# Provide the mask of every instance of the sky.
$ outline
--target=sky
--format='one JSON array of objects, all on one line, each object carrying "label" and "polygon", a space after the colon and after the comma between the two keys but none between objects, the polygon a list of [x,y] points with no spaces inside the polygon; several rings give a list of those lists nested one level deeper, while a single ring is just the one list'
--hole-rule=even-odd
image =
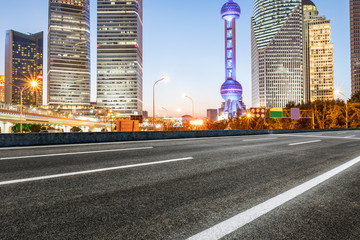
[{"label": "sky", "polygon": [[[156,85],[156,111],[161,116],[167,115],[175,116],[187,114],[191,115],[191,101],[183,96],[187,95],[194,99],[196,117],[206,117],[206,109],[219,108],[223,100],[220,95],[220,87],[225,80],[224,61],[224,24],[219,12],[226,0],[144,0],[144,77],[143,81],[144,109],[152,113],[152,92],[154,82],[166,75],[170,78],[168,82],[161,82]],[[334,43],[334,56],[335,88],[340,89],[348,97],[351,93],[350,65],[349,0],[313,0],[321,14],[331,20],[332,34],[332,43]],[[11,29],[26,33],[32,33],[44,31],[44,45],[47,46],[48,10],[48,0],[0,0],[0,75],[4,74],[4,64],[5,31]],[[236,0],[242,10],[241,16],[237,23],[237,80],[242,84],[244,92],[244,101],[247,107],[251,107],[251,43],[250,19],[252,15],[252,0]],[[96,100],[96,0],[91,0],[91,69],[92,101]],[[45,73],[47,68],[47,57],[44,53]],[[179,114],[176,109],[182,109]],[[167,113],[163,108],[168,109]]]}]

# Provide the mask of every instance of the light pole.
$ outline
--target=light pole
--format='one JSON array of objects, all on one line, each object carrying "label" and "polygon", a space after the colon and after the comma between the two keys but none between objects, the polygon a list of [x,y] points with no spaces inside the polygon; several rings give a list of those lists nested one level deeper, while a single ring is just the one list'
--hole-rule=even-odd
[{"label": "light pole", "polygon": [[339,90],[335,90],[335,95],[341,94],[342,95],[345,97],[345,102],[346,104],[345,103],[346,109],[346,128],[348,128],[348,101],[346,95],[344,94]]},{"label": "light pole", "polygon": [[185,97],[191,100],[192,102],[192,118],[194,118],[194,100],[190,97],[186,95]]},{"label": "light pole", "polygon": [[165,77],[161,78],[162,79],[156,81],[153,86],[153,120],[152,118],[153,124],[153,129],[155,132],[155,87],[157,83],[163,81],[167,81],[168,79],[168,77]]},{"label": "light pole", "polygon": [[[29,86],[24,86],[20,87],[16,85],[12,84],[9,84],[17,88],[20,92],[20,133],[23,133],[23,126],[22,122],[23,122],[22,118],[23,112],[23,91],[28,88],[29,88]],[[30,82],[30,87],[31,87],[36,88],[38,84],[35,80],[34,80]]]}]

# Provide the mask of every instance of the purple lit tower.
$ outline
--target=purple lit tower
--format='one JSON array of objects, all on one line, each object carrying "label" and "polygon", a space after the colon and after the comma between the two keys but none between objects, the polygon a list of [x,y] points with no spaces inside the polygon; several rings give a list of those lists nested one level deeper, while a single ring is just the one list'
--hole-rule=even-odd
[{"label": "purple lit tower", "polygon": [[240,116],[243,115],[242,110],[243,108],[241,103],[243,90],[241,84],[236,81],[236,20],[240,17],[241,11],[239,5],[232,0],[227,0],[229,1],[222,6],[221,13],[222,17],[225,21],[225,73],[226,79],[225,83],[221,87],[221,95],[225,101],[224,112],[225,115],[231,115],[235,117],[239,114]]}]

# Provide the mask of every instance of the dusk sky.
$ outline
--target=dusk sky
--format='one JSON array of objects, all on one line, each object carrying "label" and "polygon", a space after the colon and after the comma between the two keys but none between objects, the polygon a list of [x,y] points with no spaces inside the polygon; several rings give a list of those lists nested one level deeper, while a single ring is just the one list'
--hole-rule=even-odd
[{"label": "dusk sky", "polygon": [[[223,0],[144,0],[144,110],[152,111],[152,91],[153,83],[164,75],[169,76],[169,83],[159,83],[156,88],[157,93],[156,97],[157,107],[156,111],[162,116],[166,112],[161,107],[168,109],[170,115],[178,115],[175,109],[182,109],[180,115],[191,114],[191,101],[182,97],[186,93],[195,100],[196,117],[206,116],[206,108],[219,108],[221,104],[220,87],[224,81],[224,25],[220,15],[221,6],[227,1]],[[331,20],[332,34],[332,43],[334,43],[335,87],[343,91],[345,95],[350,96],[351,89],[350,70],[349,12],[349,0],[313,0],[321,14]],[[5,31],[11,29],[24,33],[28,32],[32,33],[44,31],[45,41],[45,47],[47,43],[48,7],[48,0],[1,0],[0,17],[0,75],[4,74],[4,63]],[[251,53],[250,18],[252,14],[252,0],[236,0],[242,9],[242,16],[237,22],[237,80],[243,85],[244,93],[244,100],[247,107],[251,107]],[[92,78],[92,101],[95,101],[96,93],[96,0],[91,0]],[[47,59],[45,53],[44,63],[46,71]]]}]

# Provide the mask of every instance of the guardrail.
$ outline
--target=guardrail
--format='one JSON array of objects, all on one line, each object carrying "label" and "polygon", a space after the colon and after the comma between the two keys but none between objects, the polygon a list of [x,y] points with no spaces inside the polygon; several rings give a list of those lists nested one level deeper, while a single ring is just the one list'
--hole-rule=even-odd
[{"label": "guardrail", "polygon": [[23,146],[49,145],[66,144],[92,143],[107,142],[133,141],[142,140],[178,139],[185,138],[219,137],[232,136],[253,135],[276,134],[295,133],[316,132],[333,131],[360,130],[360,129],[286,129],[284,130],[247,130],[213,131],[172,131],[150,132],[116,132],[70,133],[40,133],[18,134],[0,134],[0,147]]}]

